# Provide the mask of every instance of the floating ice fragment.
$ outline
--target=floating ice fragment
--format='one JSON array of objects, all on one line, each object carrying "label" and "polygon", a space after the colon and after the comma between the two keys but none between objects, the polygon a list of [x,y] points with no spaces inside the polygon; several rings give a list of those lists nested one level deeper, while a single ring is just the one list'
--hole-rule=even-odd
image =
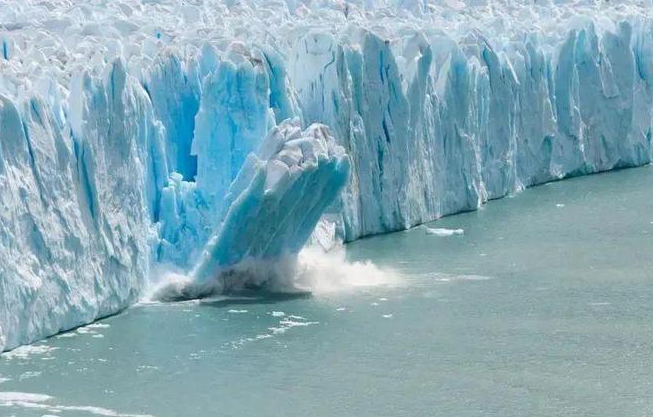
[{"label": "floating ice fragment", "polygon": [[27,359],[32,356],[45,355],[51,354],[59,348],[46,345],[26,345],[15,349],[9,352],[4,353],[0,356],[4,359]]},{"label": "floating ice fragment", "polygon": [[90,329],[94,329],[109,328],[110,326],[109,324],[103,323],[93,323],[86,326],[85,327]]},{"label": "floating ice fragment", "polygon": [[431,228],[424,226],[424,228],[427,234],[445,237],[450,236],[459,235],[463,235],[465,230],[461,229],[457,229],[435,228]]}]

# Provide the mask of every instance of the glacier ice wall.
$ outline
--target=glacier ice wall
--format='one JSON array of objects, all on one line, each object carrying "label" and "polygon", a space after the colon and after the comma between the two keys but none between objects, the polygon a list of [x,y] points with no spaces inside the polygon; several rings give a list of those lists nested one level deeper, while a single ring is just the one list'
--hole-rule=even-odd
[{"label": "glacier ice wall", "polygon": [[651,88],[650,67],[651,23],[636,25],[623,21],[611,32],[598,33],[592,22],[579,30],[570,30],[553,49],[535,34],[500,48],[478,32],[471,32],[455,43],[443,34],[414,33],[390,43],[371,32],[354,29],[346,43],[327,33],[309,33],[297,43],[290,58],[291,74],[305,122],[319,121],[328,124],[353,158],[353,177],[342,199],[346,241],[366,235],[405,228],[448,214],[474,209],[489,199],[498,198],[525,187],[569,176],[645,164],[651,161]]},{"label": "glacier ice wall", "polygon": [[116,61],[101,78],[82,73],[72,88],[68,120],[71,128],[65,133],[50,106],[37,96],[21,100],[12,100],[0,94],[0,208],[0,347],[11,347],[76,326],[113,313],[137,300],[148,271],[148,241],[154,232],[148,219],[147,194],[153,194],[155,173],[150,170],[150,160],[158,157],[154,149],[161,146],[161,136],[146,94],[137,83],[127,83],[125,69]]},{"label": "glacier ice wall", "polygon": [[326,246],[371,234],[403,229],[444,215],[477,208],[486,201],[545,181],[650,163],[653,98],[653,17],[646,1],[608,3],[589,1],[547,3],[461,1],[240,1],[203,0],[192,4],[166,0],[81,3],[67,0],[46,2],[0,0],[0,351],[115,313],[138,299],[155,264],[183,270],[200,283],[245,260],[295,255],[308,239]]}]

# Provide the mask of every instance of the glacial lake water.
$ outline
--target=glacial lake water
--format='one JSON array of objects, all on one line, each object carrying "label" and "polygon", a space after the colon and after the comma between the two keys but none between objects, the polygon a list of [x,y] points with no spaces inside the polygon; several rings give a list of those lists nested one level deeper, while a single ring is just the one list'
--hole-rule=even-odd
[{"label": "glacial lake water", "polygon": [[[360,240],[346,247],[349,262],[370,260],[397,279],[389,284],[350,287],[345,282],[310,296],[256,295],[250,297],[167,304],[140,305],[98,323],[1,356],[0,363],[0,416],[117,416],[148,415],[160,417],[241,416],[468,417],[581,416],[628,417],[653,416],[653,168],[647,167],[558,182],[528,190],[512,197],[492,202],[479,211],[448,217],[428,225],[432,228],[463,229],[464,235],[438,236],[423,228]],[[344,270],[362,276],[375,268],[360,266]]]}]

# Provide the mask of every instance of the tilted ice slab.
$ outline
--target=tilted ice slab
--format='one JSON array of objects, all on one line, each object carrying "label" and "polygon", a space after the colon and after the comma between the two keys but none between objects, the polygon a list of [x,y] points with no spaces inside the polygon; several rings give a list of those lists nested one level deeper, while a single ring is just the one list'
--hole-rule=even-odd
[{"label": "tilted ice slab", "polygon": [[[329,134],[325,126],[313,124],[302,134],[299,124],[284,122],[277,128],[273,128],[255,153],[250,154],[230,188],[226,198],[229,202],[225,218],[215,235],[210,239],[198,264],[191,274],[192,280],[200,285],[211,282],[217,275],[246,260],[252,262],[275,260],[289,254],[297,254],[307,241],[325,210],[337,197],[347,180],[349,172],[349,160],[344,151]],[[220,288],[227,285],[223,282],[219,282]]]},{"label": "tilted ice slab", "polygon": [[[483,202],[549,180],[650,163],[653,98],[653,21],[647,1],[607,4],[584,1],[537,5],[504,1],[362,2],[244,1],[240,2],[116,1],[105,4],[62,0],[48,2],[0,0],[0,351],[121,310],[138,299],[154,266],[162,264],[203,281],[252,254],[261,258],[278,257],[303,245],[318,213],[307,215],[314,208],[324,209],[312,240],[327,246],[335,241],[406,228],[448,214],[477,208]],[[300,128],[285,120],[297,118],[303,128],[322,122],[349,157],[350,173],[343,192],[327,208],[344,168],[328,168],[319,178],[321,194],[298,191],[313,169],[301,169],[285,193],[269,193],[294,202],[305,212],[289,214],[265,195],[271,154],[260,155],[264,139]],[[338,148],[329,144],[326,158],[345,160]],[[304,131],[309,138],[323,128]]]}]

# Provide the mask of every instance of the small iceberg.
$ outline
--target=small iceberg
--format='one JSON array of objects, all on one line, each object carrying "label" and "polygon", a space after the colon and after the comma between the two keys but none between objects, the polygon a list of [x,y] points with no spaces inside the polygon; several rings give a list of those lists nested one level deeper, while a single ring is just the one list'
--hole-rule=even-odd
[{"label": "small iceberg", "polygon": [[445,237],[448,236],[461,235],[465,234],[463,229],[458,229],[436,228],[432,228],[425,226],[423,226],[427,234]]}]

